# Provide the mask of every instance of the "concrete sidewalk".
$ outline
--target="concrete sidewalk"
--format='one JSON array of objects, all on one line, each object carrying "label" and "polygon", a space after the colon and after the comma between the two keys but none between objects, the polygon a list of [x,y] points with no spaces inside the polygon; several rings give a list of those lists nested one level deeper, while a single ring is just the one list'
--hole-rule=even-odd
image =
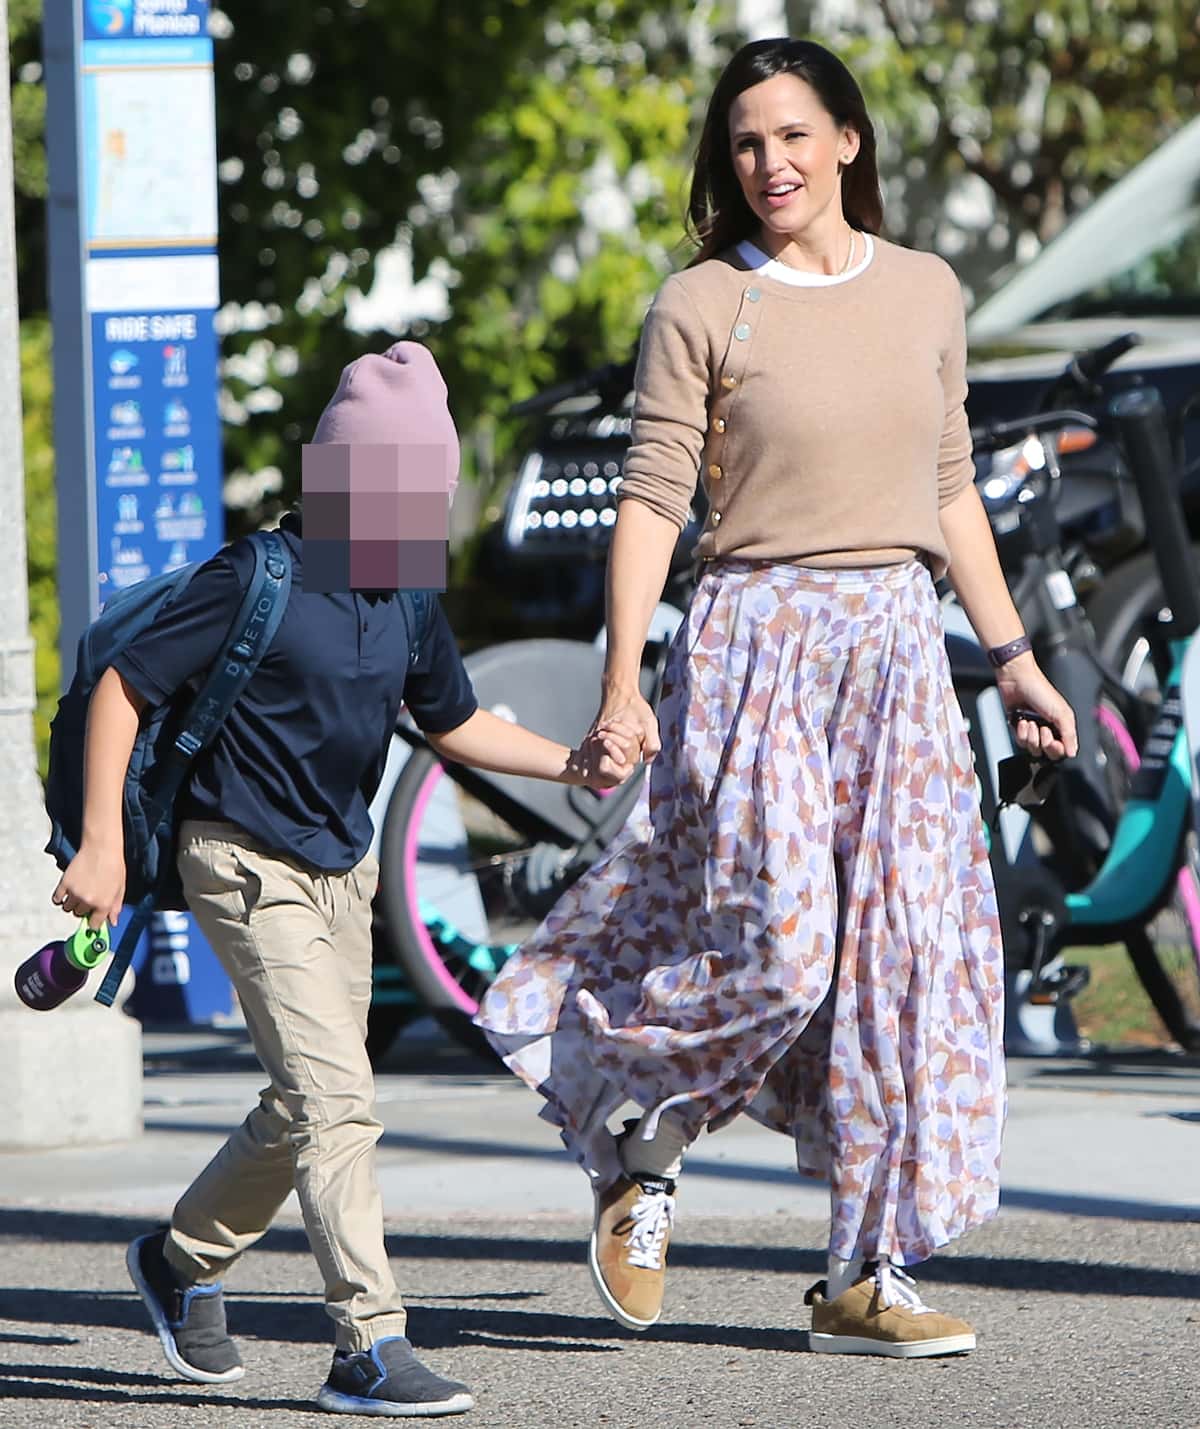
[{"label": "concrete sidewalk", "polygon": [[[694,1149],[682,1184],[665,1322],[641,1339],[601,1315],[584,1268],[589,1193],[525,1088],[419,1030],[397,1044],[380,1077],[381,1171],[392,1253],[411,1308],[411,1335],[434,1366],[470,1381],[480,1406],[463,1423],[509,1429],[559,1425],[683,1429],[709,1425],[1027,1429],[1200,1429],[1200,1062],[1164,1056],[1093,1063],[1014,1062],[1004,1214],[921,1269],[933,1303],[976,1322],[981,1348],[967,1359],[904,1364],[806,1354],[803,1290],[821,1274],[827,1193],[796,1179],[787,1142],[742,1119]],[[330,1335],[293,1201],[274,1232],[230,1276],[230,1317],[249,1366],[243,1382],[215,1390],[172,1381],[123,1271],[123,1245],[151,1219],[159,1218],[252,1102],[262,1079],[241,1035],[147,1036],[146,1135],[113,1148],[0,1155],[0,1424],[7,1426],[301,1426],[331,1423],[310,1404],[328,1364]]]}]

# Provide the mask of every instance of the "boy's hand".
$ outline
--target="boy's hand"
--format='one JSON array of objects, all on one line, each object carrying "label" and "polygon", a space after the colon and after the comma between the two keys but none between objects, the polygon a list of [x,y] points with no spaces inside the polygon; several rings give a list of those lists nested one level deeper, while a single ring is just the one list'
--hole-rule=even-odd
[{"label": "boy's hand", "polygon": [[641,757],[648,763],[656,757],[662,747],[657,717],[652,707],[637,690],[611,689],[606,688],[600,709],[594,722],[592,734],[604,727],[616,725],[634,729],[641,746]]},{"label": "boy's hand", "polygon": [[572,755],[570,765],[572,773],[577,774],[580,784],[596,788],[615,788],[628,779],[636,767],[642,743],[638,733],[632,726],[617,720],[611,720],[597,725]]},{"label": "boy's hand", "polygon": [[126,878],[123,853],[119,847],[113,852],[99,852],[85,843],[63,874],[52,896],[52,902],[62,907],[64,911],[87,920],[93,929],[98,929],[106,922],[114,927],[121,915]]}]

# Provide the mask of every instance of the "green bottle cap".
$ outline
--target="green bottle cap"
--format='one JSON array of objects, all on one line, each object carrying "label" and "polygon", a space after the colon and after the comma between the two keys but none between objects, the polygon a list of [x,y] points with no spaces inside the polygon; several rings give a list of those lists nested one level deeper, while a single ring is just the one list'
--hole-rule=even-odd
[{"label": "green bottle cap", "polygon": [[79,928],[65,944],[65,950],[69,961],[81,971],[89,971],[98,965],[109,951],[109,935],[107,925],[102,925],[100,929],[92,930],[84,919]]}]

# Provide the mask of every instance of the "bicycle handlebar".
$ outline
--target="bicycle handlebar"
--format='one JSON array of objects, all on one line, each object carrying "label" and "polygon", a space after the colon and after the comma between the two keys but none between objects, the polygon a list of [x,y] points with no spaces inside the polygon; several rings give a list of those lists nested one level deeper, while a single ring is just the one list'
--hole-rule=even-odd
[{"label": "bicycle handlebar", "polygon": [[1136,333],[1124,333],[1098,348],[1087,350],[1074,356],[1068,369],[1084,383],[1091,385],[1128,351],[1142,343],[1142,337]]},{"label": "bicycle handlebar", "polygon": [[1013,438],[1034,435],[1045,431],[1068,426],[1081,426],[1096,430],[1100,424],[1095,417],[1075,409],[1060,409],[1036,415],[987,424],[970,430],[975,449],[993,451],[1010,444]]},{"label": "bicycle handlebar", "polygon": [[1060,374],[1048,383],[1039,400],[1038,407],[1043,410],[1077,399],[1097,402],[1104,394],[1099,380],[1119,358],[1143,341],[1137,333],[1129,332],[1120,335],[1099,347],[1075,353]]}]

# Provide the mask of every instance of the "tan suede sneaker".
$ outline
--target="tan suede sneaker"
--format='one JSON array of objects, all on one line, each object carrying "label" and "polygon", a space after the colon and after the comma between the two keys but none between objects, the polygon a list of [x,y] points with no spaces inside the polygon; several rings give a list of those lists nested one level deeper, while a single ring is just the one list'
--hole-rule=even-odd
[{"label": "tan suede sneaker", "polygon": [[589,1259],[593,1282],[609,1314],[633,1331],[647,1329],[659,1320],[663,1303],[667,1250],[674,1217],[674,1181],[643,1174],[637,1180],[623,1175],[613,1185],[596,1195]]},{"label": "tan suede sneaker", "polygon": [[903,1358],[936,1356],[969,1352],[976,1347],[976,1335],[969,1324],[924,1306],[910,1276],[885,1260],[832,1301],[825,1300],[826,1282],[820,1282],[807,1292],[804,1301],[812,1307],[811,1350],[820,1353],[866,1354]]}]

